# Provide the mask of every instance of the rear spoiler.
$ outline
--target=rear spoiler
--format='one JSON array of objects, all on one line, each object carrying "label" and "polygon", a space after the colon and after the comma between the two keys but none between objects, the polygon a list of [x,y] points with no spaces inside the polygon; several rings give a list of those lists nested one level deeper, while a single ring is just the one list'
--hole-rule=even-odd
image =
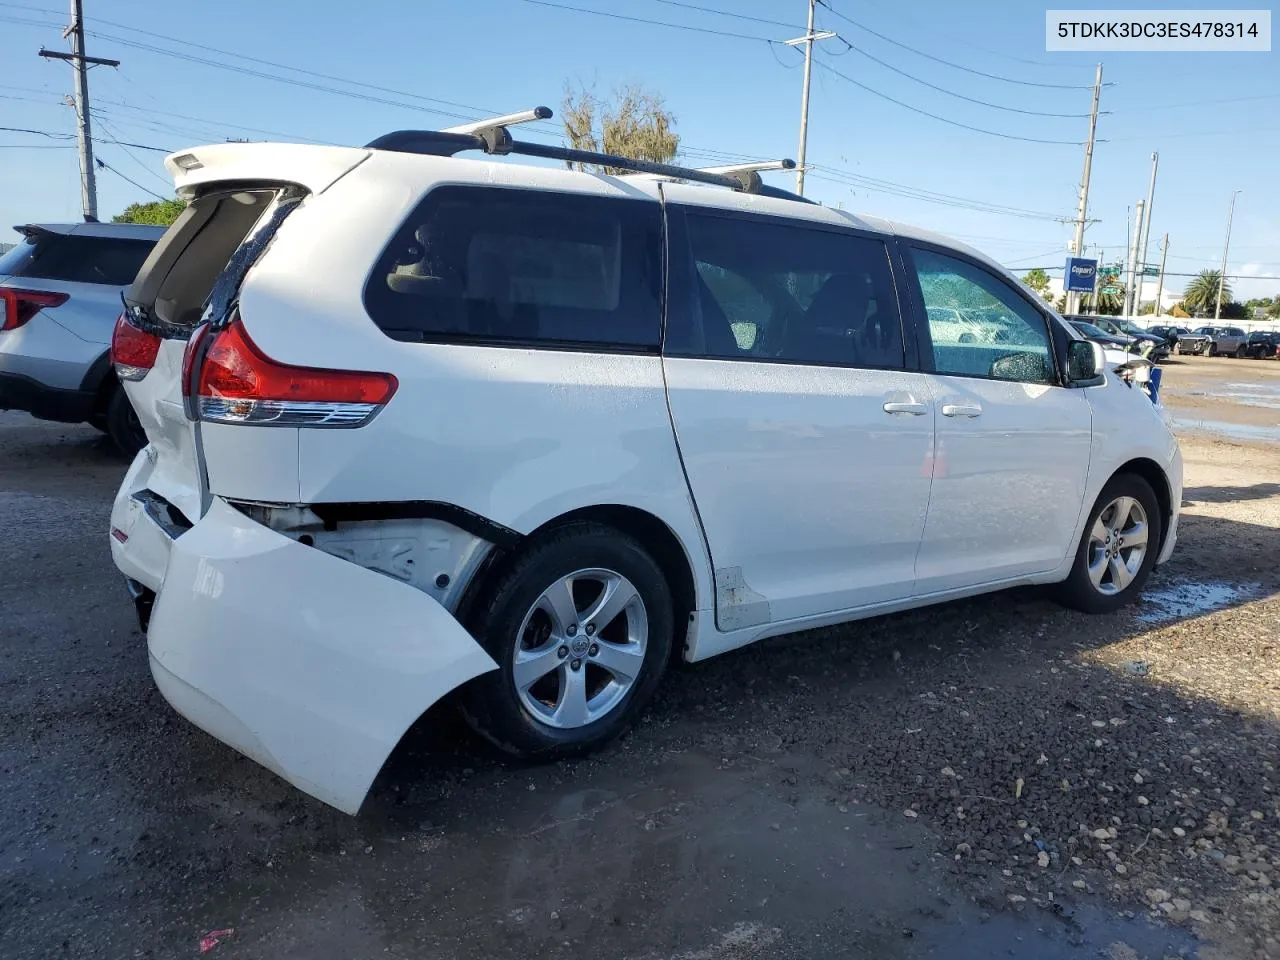
[{"label": "rear spoiler", "polygon": [[297,184],[312,193],[320,193],[372,154],[368,149],[283,143],[222,143],[191,148],[169,155],[164,164],[174,178],[178,195],[189,200],[205,186],[213,184],[256,183]]}]

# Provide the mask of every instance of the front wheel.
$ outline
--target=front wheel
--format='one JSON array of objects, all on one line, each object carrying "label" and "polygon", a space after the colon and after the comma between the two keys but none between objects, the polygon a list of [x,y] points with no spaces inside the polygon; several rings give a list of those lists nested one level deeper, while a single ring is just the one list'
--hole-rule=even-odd
[{"label": "front wheel", "polygon": [[1120,474],[1109,481],[1095,503],[1080,543],[1071,573],[1059,587],[1059,599],[1064,605],[1089,613],[1110,613],[1135,599],[1143,588],[1154,566],[1161,542],[1162,522],[1158,501],[1149,483],[1135,474]]},{"label": "front wheel", "polygon": [[463,692],[462,711],[472,728],[501,749],[520,758],[546,759],[584,752],[608,742],[629,727],[652,699],[671,654],[675,627],[672,595],[660,567],[639,542],[606,526],[575,522],[530,545],[475,602],[471,630],[500,668],[476,679]]}]

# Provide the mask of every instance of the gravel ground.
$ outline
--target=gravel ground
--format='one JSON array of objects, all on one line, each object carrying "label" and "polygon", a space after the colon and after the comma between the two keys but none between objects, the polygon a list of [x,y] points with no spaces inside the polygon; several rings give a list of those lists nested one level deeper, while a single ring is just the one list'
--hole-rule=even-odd
[{"label": "gravel ground", "polygon": [[[153,689],[144,648],[105,545],[104,518],[123,467],[92,432],[0,414],[0,559],[6,578],[0,633],[0,935],[6,958],[198,956],[201,936],[230,927],[214,958],[602,956],[631,958],[920,957],[1280,958],[1280,916],[1272,883],[1280,884],[1280,671],[1274,649],[1280,642],[1280,447],[1188,435],[1186,503],[1179,550],[1138,607],[1100,619],[1064,612],[1033,591],[1014,592],[772,641],[672,673],[643,724],[614,747],[586,762],[533,767],[508,764],[474,742],[443,709],[430,713],[391,760],[359,818],[347,818],[309,799],[176,717]],[[1243,361],[1196,366],[1196,377],[1239,378]]]}]

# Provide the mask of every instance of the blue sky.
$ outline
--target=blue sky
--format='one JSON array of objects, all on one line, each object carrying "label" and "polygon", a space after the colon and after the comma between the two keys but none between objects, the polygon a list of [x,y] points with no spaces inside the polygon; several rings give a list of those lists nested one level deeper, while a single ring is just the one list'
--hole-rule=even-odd
[{"label": "blue sky", "polygon": [[[1160,167],[1149,260],[1157,261],[1156,239],[1170,233],[1170,273],[1218,267],[1230,193],[1239,189],[1228,274],[1280,276],[1280,54],[1045,53],[1044,6],[1000,0],[970,3],[828,0],[818,8],[818,26],[841,34],[818,45],[811,103],[808,196],[826,203],[922,225],[966,240],[1014,268],[1062,264],[1072,227],[1051,218],[1073,218],[1095,61],[1103,57],[1105,82],[1090,202],[1088,242],[1109,260],[1123,257],[1127,210],[1147,190],[1151,151],[1160,151]],[[688,162],[706,165],[719,156],[796,156],[802,56],[774,42],[802,35],[806,0],[555,0],[561,4],[753,38],[638,23],[524,0],[367,0],[363,2],[164,4],[150,0],[85,0],[90,54],[121,59],[120,69],[97,68],[89,76],[99,138],[170,149],[231,137],[363,143],[392,128],[445,126],[482,108],[503,112],[543,103],[558,109],[566,81],[592,83],[600,93],[635,82],[661,93],[676,116]],[[74,115],[59,99],[71,90],[69,66],[36,57],[41,45],[64,50],[65,7],[50,0],[17,0],[0,5],[0,126],[73,134]],[[0,225],[79,218],[78,171],[72,141],[0,130]],[[158,152],[101,142],[99,157],[140,186],[168,195]],[[147,194],[109,170],[99,170],[100,214],[104,219]],[[1280,294],[1280,279],[1234,281],[1242,296]],[[191,57],[288,78],[302,86],[195,62]],[[304,70],[310,75],[183,44],[179,40]],[[343,89],[391,103],[346,97],[314,86]],[[916,112],[909,107],[989,132],[971,131]],[[555,126],[545,125],[536,138],[557,140]],[[793,178],[776,173],[770,179],[790,188]],[[728,17],[692,8],[699,6],[733,12]],[[1070,142],[1037,144],[1009,137]],[[315,74],[362,82],[363,88]]]}]

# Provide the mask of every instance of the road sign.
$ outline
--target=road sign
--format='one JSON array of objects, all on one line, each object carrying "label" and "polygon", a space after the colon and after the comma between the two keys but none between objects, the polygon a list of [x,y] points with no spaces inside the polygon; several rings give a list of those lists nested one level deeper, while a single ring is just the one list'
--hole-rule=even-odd
[{"label": "road sign", "polygon": [[1100,266],[1098,271],[1100,276],[1104,278],[1113,277],[1118,277],[1123,269],[1122,264],[1117,263],[1113,264],[1105,265]]},{"label": "road sign", "polygon": [[1066,291],[1090,292],[1094,289],[1098,271],[1098,260],[1070,257],[1066,261],[1064,276],[1064,286]]},{"label": "road sign", "polygon": [[1154,266],[1147,265],[1143,267],[1142,276],[1145,277],[1155,277],[1159,276],[1159,268]]}]

